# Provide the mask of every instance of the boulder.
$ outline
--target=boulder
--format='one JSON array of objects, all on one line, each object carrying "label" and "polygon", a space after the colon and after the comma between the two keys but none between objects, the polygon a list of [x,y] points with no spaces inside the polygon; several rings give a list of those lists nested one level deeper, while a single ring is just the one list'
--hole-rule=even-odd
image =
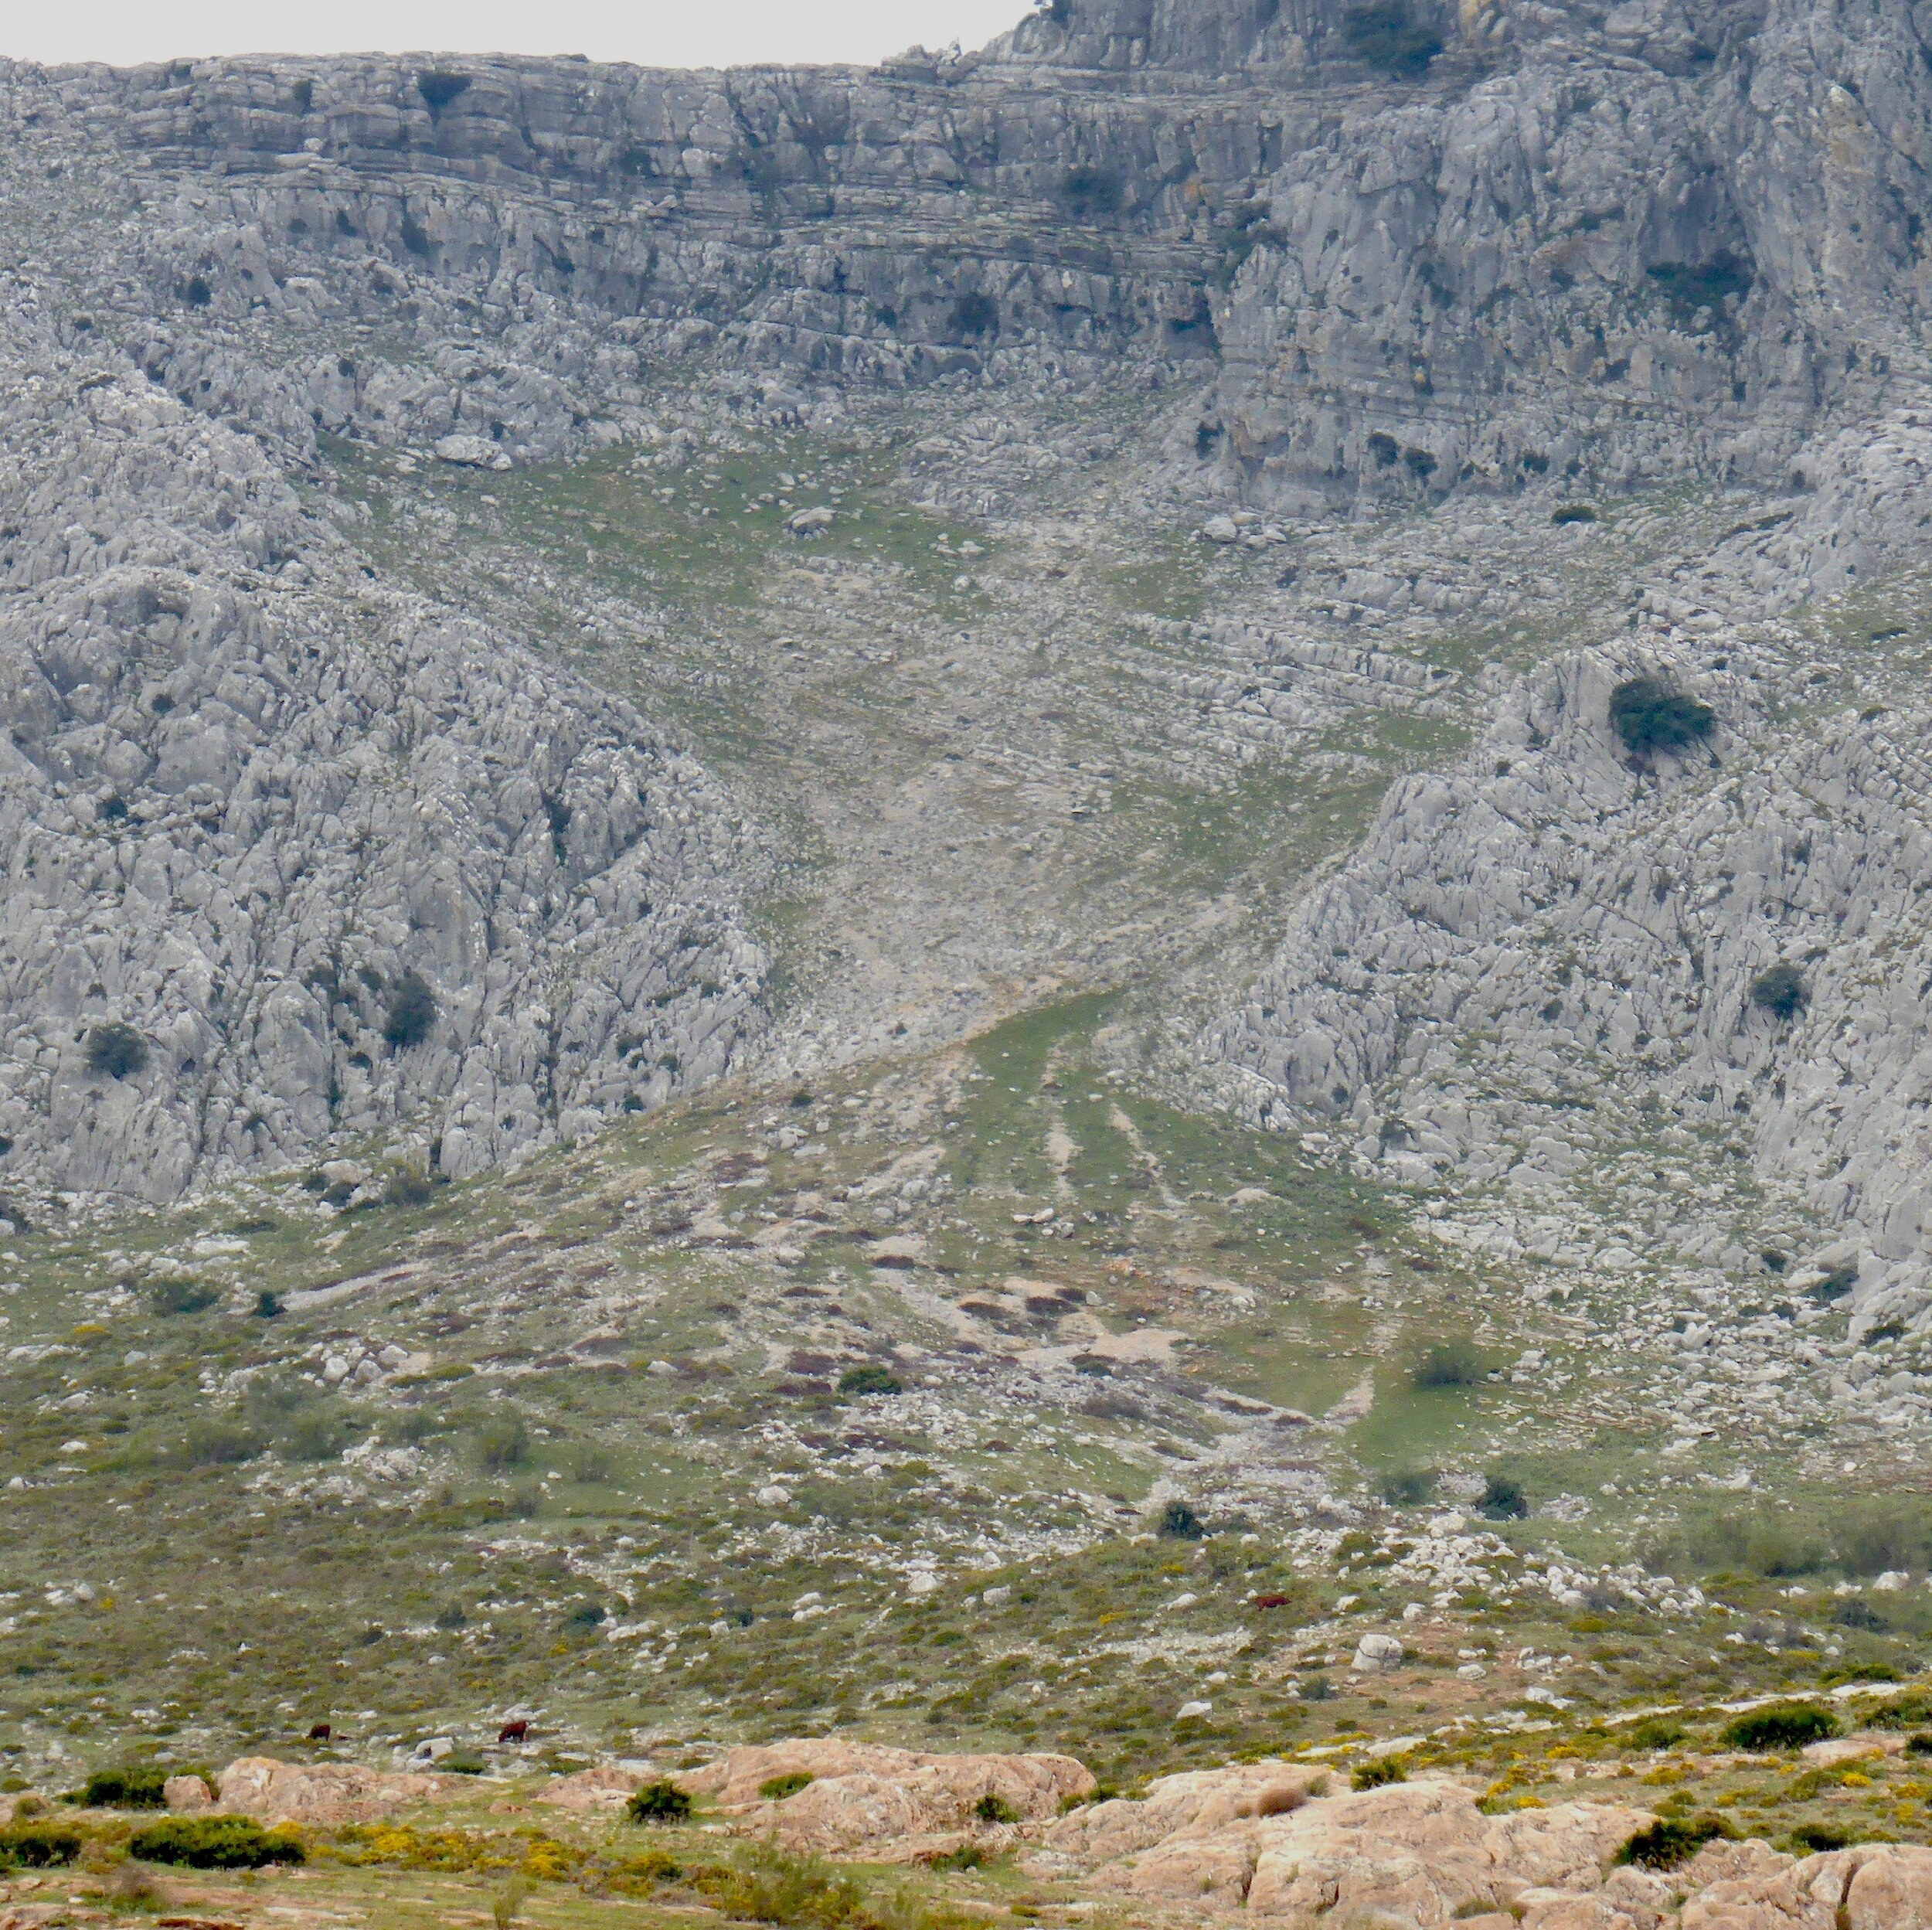
[{"label": "boulder", "polygon": [[1356,1670],[1372,1671],[1399,1667],[1405,1658],[1404,1646],[1398,1639],[1384,1633],[1371,1632],[1361,1636],[1355,1652],[1352,1665]]},{"label": "boulder", "polygon": [[621,1808],[654,1772],[650,1767],[614,1764],[595,1767],[564,1776],[539,1790],[533,1799],[539,1803],[576,1812],[592,1812]]},{"label": "boulder", "polygon": [[177,1813],[192,1813],[210,1809],[214,1800],[204,1779],[198,1775],[184,1775],[167,1777],[163,1785],[163,1797],[168,1811]]},{"label": "boulder", "polygon": [[434,444],[434,452],[437,460],[447,464],[504,471],[511,468],[510,459],[491,441],[478,435],[456,434],[443,437]]},{"label": "boulder", "polygon": [[383,1772],[347,1763],[298,1765],[264,1757],[239,1758],[218,1773],[218,1809],[225,1813],[251,1816],[267,1823],[330,1824],[380,1821],[409,1804],[449,1797],[472,1785],[466,1777],[430,1772]]},{"label": "boulder", "polygon": [[[975,1826],[976,1806],[988,1794],[995,1796],[1025,1823],[1040,1823],[1057,1816],[1065,1799],[1088,1794],[1095,1786],[1094,1776],[1073,1758],[1053,1754],[943,1755],[827,1738],[731,1749],[711,1764],[675,1778],[689,1793],[714,1796],[726,1816],[747,1830],[774,1835],[789,1848],[819,1853],[888,1848],[906,1854],[934,1836]],[[765,1799],[759,1791],[774,1779],[802,1774],[812,1782],[782,1802]]]},{"label": "boulder", "polygon": [[1155,1779],[1142,1800],[1114,1799],[1076,1809],[1055,1823],[1045,1834],[1047,1846],[1088,1864],[1115,1861],[1178,1835],[1199,1836],[1245,1819],[1287,1813],[1308,1800],[1311,1790],[1325,1785],[1329,1773],[1316,1765],[1265,1762],[1216,1770],[1185,1772]]}]

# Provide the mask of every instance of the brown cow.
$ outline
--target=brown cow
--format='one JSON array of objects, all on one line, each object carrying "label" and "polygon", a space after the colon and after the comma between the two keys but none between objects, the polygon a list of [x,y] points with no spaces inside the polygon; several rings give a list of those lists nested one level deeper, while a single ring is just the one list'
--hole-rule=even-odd
[{"label": "brown cow", "polygon": [[501,1728],[498,1740],[499,1744],[509,1742],[524,1742],[527,1738],[529,1726],[527,1719],[519,1718],[505,1723]]},{"label": "brown cow", "polygon": [[308,1733],[308,1739],[311,1741],[328,1741],[331,1739],[332,1732],[331,1724],[327,1722],[317,1722],[312,1725]]}]

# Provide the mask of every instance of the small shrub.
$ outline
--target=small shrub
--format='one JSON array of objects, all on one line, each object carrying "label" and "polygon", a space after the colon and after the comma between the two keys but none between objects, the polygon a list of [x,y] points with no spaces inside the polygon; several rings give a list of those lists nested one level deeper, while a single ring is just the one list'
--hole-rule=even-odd
[{"label": "small shrub", "polygon": [[1750,993],[1751,1002],[1781,1020],[1791,1019],[1806,1005],[1808,996],[1801,972],[1794,965],[1781,963],[1758,975],[1751,982]]},{"label": "small shrub", "polygon": [[1069,169],[1061,182],[1060,198],[1072,215],[1083,219],[1115,213],[1121,207],[1124,187],[1119,173],[1111,168],[1079,163]]},{"label": "small shrub", "polygon": [[980,1822],[992,1825],[1009,1825],[1019,1821],[1019,1813],[994,1791],[988,1791],[981,1795],[973,1806],[973,1815]]},{"label": "small shrub", "polygon": [[437,1629],[447,1632],[459,1630],[468,1625],[468,1617],[461,1603],[451,1602],[439,1612],[434,1619],[434,1625]]},{"label": "small shrub", "polygon": [[606,1619],[606,1612],[601,1605],[594,1601],[585,1599],[573,1604],[563,1617],[562,1625],[567,1632],[585,1633],[601,1625]]},{"label": "small shrub", "polygon": [[1679,751],[1708,737],[1716,722],[1716,714],[1711,707],[1677,692],[1661,678],[1645,676],[1625,682],[1612,693],[1609,707],[1610,720],[1630,753],[1641,756],[1658,751]]},{"label": "small shrub", "polygon": [[864,1363],[846,1370],[840,1377],[837,1384],[838,1394],[847,1397],[898,1394],[903,1390],[900,1383],[888,1370],[873,1363]]},{"label": "small shrub", "polygon": [[782,1801],[809,1785],[815,1779],[809,1772],[792,1772],[769,1779],[760,1785],[759,1794],[761,1798],[770,1801]]},{"label": "small shrub", "polygon": [[1921,1731],[1910,1735],[1904,1744],[1904,1753],[1909,1756],[1919,1757],[1932,1756],[1932,1733]]},{"label": "small shrub", "polygon": [[149,1056],[148,1046],[140,1033],[126,1023],[114,1022],[94,1027],[87,1036],[86,1061],[90,1071],[118,1080],[138,1074],[146,1066]]},{"label": "small shrub", "polygon": [[522,1419],[514,1415],[488,1422],[477,1431],[475,1439],[477,1456],[484,1469],[498,1473],[523,1466],[529,1457],[530,1440]]},{"label": "small shrub", "polygon": [[979,339],[998,334],[999,312],[996,301],[981,291],[971,291],[957,297],[953,305],[951,318],[953,332],[962,338]]},{"label": "small shrub", "polygon": [[143,1860],[203,1869],[255,1868],[273,1864],[301,1864],[306,1859],[301,1840],[289,1831],[267,1831],[254,1819],[233,1816],[171,1818],[150,1824],[134,1833],[128,1843],[129,1853]]},{"label": "small shrub", "polygon": [[1726,1746],[1747,1751],[1796,1749],[1837,1735],[1840,1724],[1829,1711],[1814,1705],[1793,1704],[1757,1710],[1738,1717],[1723,1731],[1720,1740]]},{"label": "small shrub", "polygon": [[960,1872],[975,1870],[985,1867],[990,1859],[985,1846],[969,1841],[961,1843],[950,1850],[936,1853],[924,1859],[926,1867],[936,1871]]},{"label": "small shrub", "polygon": [[1406,8],[1395,0],[1375,0],[1375,3],[1350,8],[1343,16],[1342,31],[1350,49],[1356,56],[1382,73],[1403,78],[1419,79],[1442,49],[1440,37],[1429,27],[1413,20]]},{"label": "small shrub", "polygon": [[150,1301],[155,1313],[164,1317],[200,1312],[216,1304],[220,1296],[216,1290],[201,1283],[186,1280],[163,1282],[153,1290]]},{"label": "small shrub", "polygon": [[471,83],[469,76],[450,72],[430,70],[417,76],[417,88],[434,117],[438,114],[468,89]]},{"label": "small shrub", "polygon": [[1890,1627],[1889,1622],[1865,1600],[1855,1596],[1838,1602],[1833,1610],[1832,1619],[1836,1625],[1861,1632],[1886,1633]]},{"label": "small shrub", "polygon": [[1451,1340],[1430,1346],[1417,1360],[1411,1370],[1412,1384],[1419,1390],[1463,1387],[1481,1384],[1487,1377],[1488,1365],[1478,1352],[1466,1341]]},{"label": "small shrub", "polygon": [[520,1872],[513,1873],[492,1898],[491,1915],[496,1930],[509,1930],[517,1920],[533,1888],[529,1879]]},{"label": "small shrub", "polygon": [[479,1751],[473,1748],[459,1747],[449,1751],[437,1766],[444,1772],[472,1776],[481,1775],[487,1768],[486,1760]]},{"label": "small shrub", "polygon": [[1857,1840],[1854,1830],[1823,1823],[1807,1823],[1798,1825],[1791,1832],[1791,1840],[1795,1849],[1808,1853],[1825,1853],[1844,1849]]},{"label": "small shrub", "polygon": [[1553,526],[1561,526],[1580,523],[1594,523],[1598,520],[1597,513],[1593,506],[1585,504],[1566,504],[1560,506],[1553,513],[1550,520]]},{"label": "small shrub", "polygon": [[168,1772],[158,1765],[145,1765],[100,1770],[89,1774],[80,1793],[80,1802],[89,1807],[161,1808],[166,1806],[163,1789]]},{"label": "small shrub", "polygon": [[74,1826],[57,1823],[32,1822],[12,1825],[0,1831],[0,1868],[43,1868],[73,1863],[81,1852],[84,1840],[82,1832]]},{"label": "small shrub", "polygon": [[666,1778],[658,1778],[642,1785],[626,1803],[626,1815],[634,1823],[672,1823],[684,1822],[689,1817],[692,1806],[690,1797],[673,1782]]},{"label": "small shrub", "polygon": [[219,1422],[204,1421],[191,1423],[185,1431],[175,1457],[179,1465],[188,1469],[208,1469],[237,1465],[253,1459],[261,1452],[260,1441],[244,1428]]},{"label": "small shrub", "polygon": [[1655,1752],[1668,1749],[1683,1740],[1688,1733],[1684,1725],[1665,1717],[1649,1719],[1636,1725],[1630,1733],[1629,1741],[1633,1747],[1647,1751]]},{"label": "small shrub", "polygon": [[1386,1755],[1371,1758],[1355,1765],[1351,1773],[1351,1789],[1358,1791],[1365,1791],[1407,1780],[1406,1762],[1399,1755]]},{"label": "small shrub", "polygon": [[352,1432],[344,1421],[327,1411],[315,1411],[298,1414],[287,1423],[277,1444],[283,1459],[294,1462],[319,1463],[335,1459],[349,1443]]},{"label": "small shrub", "polygon": [[1434,1469],[1420,1469],[1398,1471],[1385,1477],[1379,1489],[1383,1500],[1392,1506],[1414,1506],[1426,1502],[1434,1491],[1437,1477]]},{"label": "small shrub", "polygon": [[277,1295],[270,1290],[264,1289],[258,1292],[253,1312],[256,1317],[267,1319],[279,1317],[284,1310],[284,1305]]},{"label": "small shrub", "polygon": [[1845,1264],[1834,1268],[1810,1289],[1811,1295],[1822,1304],[1828,1304],[1849,1295],[1857,1285],[1858,1267],[1852,1264]]},{"label": "small shrub", "polygon": [[437,1002],[430,986],[413,969],[405,971],[393,987],[383,1030],[385,1040],[395,1051],[406,1050],[423,1042],[430,1035],[437,1015]]},{"label": "small shrub", "polygon": [[1521,1486],[1515,1481],[1494,1473],[1488,1477],[1476,1510],[1486,1519],[1495,1520],[1523,1519],[1529,1513],[1528,1503]]},{"label": "small shrub", "polygon": [[1708,1842],[1732,1834],[1727,1825],[1718,1816],[1704,1814],[1689,1818],[1659,1817],[1653,1824],[1634,1834],[1618,1852],[1617,1863],[1658,1870],[1672,1869],[1689,1859]]},{"label": "small shrub", "polygon": [[1165,1538],[1196,1540],[1202,1539],[1206,1530],[1192,1509],[1182,1501],[1175,1500],[1166,1504],[1158,1525],[1158,1533]]}]

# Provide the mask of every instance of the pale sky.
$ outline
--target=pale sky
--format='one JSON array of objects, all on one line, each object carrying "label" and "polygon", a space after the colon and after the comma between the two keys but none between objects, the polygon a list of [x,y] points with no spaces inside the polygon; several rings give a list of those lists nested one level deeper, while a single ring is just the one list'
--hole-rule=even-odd
[{"label": "pale sky", "polygon": [[298,5],[264,6],[259,0],[87,0],[86,5],[52,5],[19,0],[0,10],[0,55],[52,63],[90,60],[123,64],[175,56],[247,53],[410,52],[571,53],[654,66],[719,66],[767,62],[873,62],[913,45],[976,46],[1014,24],[1029,9],[1029,0],[645,0],[628,5],[613,0],[308,0]]}]

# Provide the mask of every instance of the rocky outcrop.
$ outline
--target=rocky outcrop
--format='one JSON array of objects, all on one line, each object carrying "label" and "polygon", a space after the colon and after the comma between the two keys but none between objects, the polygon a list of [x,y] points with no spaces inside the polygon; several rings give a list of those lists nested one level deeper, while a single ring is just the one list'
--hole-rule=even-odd
[{"label": "rocky outcrop", "polygon": [[319,1826],[381,1821],[405,1806],[449,1799],[470,1786],[468,1778],[424,1772],[383,1772],[347,1763],[295,1765],[266,1756],[238,1758],[219,1772],[217,1811],[252,1816],[272,1825]]},{"label": "rocky outcrop", "polygon": [[[1071,1757],[1050,1754],[941,1755],[830,1739],[808,1739],[730,1750],[713,1763],[676,1778],[689,1792],[715,1798],[722,1813],[742,1829],[774,1836],[788,1847],[801,1852],[843,1853],[886,1850],[912,1854],[937,1839],[974,1828],[985,1820],[982,1804],[994,1815],[1036,1823],[1057,1816],[1067,1802],[1087,1795],[1096,1787],[1093,1775]],[[776,1799],[762,1793],[777,1779],[808,1778],[795,1792]]]},{"label": "rocky outcrop", "polygon": [[[158,380],[304,444],[317,425],[423,441],[472,434],[526,458],[624,431],[641,340],[716,346],[792,384],[958,378],[1079,381],[1120,362],[1213,385],[1179,461],[1270,503],[1325,503],[1362,492],[1426,500],[1458,485],[1512,489],[1580,475],[1624,485],[1689,474],[1781,478],[1802,442],[1835,418],[1870,417],[1922,377],[1917,229],[1931,89],[1903,1],[1828,17],[1798,2],[1401,8],[1379,37],[1344,4],[1083,0],[1031,18],[981,53],[850,69],[669,74],[579,61],[280,60],[0,74],[0,105],[29,142],[139,165],[151,202],[126,281],[97,306]],[[330,326],[379,314],[392,325],[375,355],[332,352]]]},{"label": "rocky outcrop", "polygon": [[221,1173],[291,1164],[330,1142],[386,1141],[397,1158],[454,1176],[664,1098],[720,1071],[755,1016],[763,961],[736,921],[740,845],[719,792],[692,759],[633,713],[494,636],[378,581],[326,522],[304,512],[259,448],[155,390],[118,360],[58,351],[30,308],[2,318],[0,601],[0,829],[7,875],[0,933],[0,1178],[12,1191],[54,1188],[166,1200]]}]

